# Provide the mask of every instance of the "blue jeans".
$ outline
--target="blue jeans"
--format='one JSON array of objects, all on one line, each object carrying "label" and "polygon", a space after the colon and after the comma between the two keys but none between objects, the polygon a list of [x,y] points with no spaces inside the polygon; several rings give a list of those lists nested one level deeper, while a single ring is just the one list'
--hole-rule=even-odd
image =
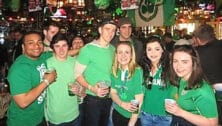
[{"label": "blue jeans", "polygon": [[145,112],[142,112],[141,115],[141,122],[142,126],[170,126],[172,120],[172,116],[164,116],[149,114]]},{"label": "blue jeans", "polygon": [[80,126],[79,123],[79,117],[77,117],[77,118],[70,122],[67,122],[59,124],[53,124],[49,122],[48,121],[49,126]]}]

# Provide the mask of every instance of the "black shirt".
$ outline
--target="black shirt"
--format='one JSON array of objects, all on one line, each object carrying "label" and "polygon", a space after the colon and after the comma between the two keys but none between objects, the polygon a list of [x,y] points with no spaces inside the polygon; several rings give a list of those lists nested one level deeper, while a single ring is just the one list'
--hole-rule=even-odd
[{"label": "black shirt", "polygon": [[205,45],[199,46],[197,48],[198,53],[199,53],[201,65],[206,76],[212,85],[213,84],[218,83],[222,83],[222,41],[220,40],[215,40],[210,42]]}]

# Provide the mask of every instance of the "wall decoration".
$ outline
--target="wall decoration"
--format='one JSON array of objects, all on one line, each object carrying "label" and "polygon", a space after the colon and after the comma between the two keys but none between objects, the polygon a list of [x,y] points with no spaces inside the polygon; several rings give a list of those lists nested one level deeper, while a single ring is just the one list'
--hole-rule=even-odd
[{"label": "wall decoration", "polygon": [[121,9],[124,10],[137,9],[139,4],[138,0],[121,0]]},{"label": "wall decoration", "polygon": [[99,9],[107,9],[105,8],[109,7],[110,3],[110,0],[94,0],[94,2],[95,6]]},{"label": "wall decoration", "polygon": [[29,12],[39,11],[43,9],[42,8],[41,6],[43,5],[43,0],[29,0],[29,7],[28,5]]},{"label": "wall decoration", "polygon": [[136,10],[135,11],[136,26],[139,27],[151,25],[156,26],[162,26],[163,24],[163,0],[158,0],[153,2],[152,0],[141,0],[139,4],[139,8]]}]

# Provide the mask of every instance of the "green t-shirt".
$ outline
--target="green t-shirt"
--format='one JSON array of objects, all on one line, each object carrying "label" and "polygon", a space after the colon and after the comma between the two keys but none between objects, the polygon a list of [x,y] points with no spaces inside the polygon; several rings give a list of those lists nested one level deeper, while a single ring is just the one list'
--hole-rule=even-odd
[{"label": "green t-shirt", "polygon": [[74,69],[75,59],[72,57],[67,56],[67,60],[63,61],[59,61],[53,56],[47,60],[47,66],[50,67],[54,67],[56,70],[57,76],[56,81],[49,85],[49,86],[46,91],[46,102],[45,112],[46,120],[47,120],[54,124],[58,124],[71,121],[78,117],[79,113],[77,100],[77,96],[69,96],[68,93],[68,86],[67,86],[69,82],[74,82]]},{"label": "green t-shirt", "polygon": [[[125,74],[124,80],[121,80],[121,72],[120,68],[117,73],[117,78],[112,75],[111,78],[111,88],[115,89],[117,91],[118,95],[121,100],[122,101],[129,102],[134,99],[135,99],[135,95],[144,93],[143,92],[143,88],[142,86],[143,78],[142,70],[141,68],[137,68],[136,67],[135,72],[131,78],[127,80],[128,72],[127,70]],[[118,105],[114,103],[114,109],[120,113],[122,115],[127,118],[130,118],[132,113],[129,112]]]},{"label": "green t-shirt", "polygon": [[161,78],[162,67],[160,66],[157,71],[155,75],[153,76],[152,85],[151,89],[149,89],[145,88],[144,99],[142,107],[142,111],[150,114],[157,115],[161,115],[161,116],[169,114],[165,111],[165,100],[166,98],[170,98],[174,99],[176,94],[177,94],[177,88],[169,84],[166,85],[168,86],[163,87],[163,82]]},{"label": "green t-shirt", "polygon": [[[81,49],[78,58],[77,56],[77,61],[81,64],[85,65],[86,67],[86,68],[83,74],[88,83],[92,86],[93,86],[99,81],[104,81],[102,80],[110,81],[110,77],[112,64],[115,48],[111,45],[110,45],[107,47],[101,47],[93,42],[90,43],[86,45],[82,48]],[[87,89],[86,93],[94,96],[96,95]]]},{"label": "green t-shirt", "polygon": [[207,118],[214,118],[218,116],[217,107],[214,93],[212,87],[205,81],[203,81],[203,85],[199,88],[189,90],[185,90],[185,87],[187,87],[187,82],[182,80],[180,82],[179,93],[179,97],[177,102],[181,108],[194,114],[202,115],[203,116]]},{"label": "green t-shirt", "polygon": [[[37,60],[33,60],[24,55],[19,56],[16,60],[12,65],[9,71],[8,75],[8,79],[10,87],[11,95],[15,96],[16,95],[26,93],[30,91],[31,89],[36,87],[42,81],[44,73],[46,69],[46,65],[45,60],[51,55],[49,54],[43,53],[41,57]],[[35,126],[41,122],[43,118],[44,113],[43,110],[45,94],[45,91],[40,94],[40,95],[35,101],[25,108],[23,109],[18,106],[14,100],[15,99],[12,99],[8,110],[7,117],[8,115],[7,124],[9,126]]]}]

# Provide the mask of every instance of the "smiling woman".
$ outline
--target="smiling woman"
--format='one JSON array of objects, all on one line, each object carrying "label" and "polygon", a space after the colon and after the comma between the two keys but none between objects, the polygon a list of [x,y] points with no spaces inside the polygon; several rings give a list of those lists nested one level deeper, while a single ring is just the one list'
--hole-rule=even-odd
[{"label": "smiling woman", "polygon": [[[218,114],[217,109],[214,92],[212,88],[206,80],[205,76],[202,70],[197,52],[195,51],[191,45],[177,45],[172,53],[172,63],[170,67],[171,72],[170,76],[170,82],[178,86],[178,98],[177,103],[171,104],[165,104],[165,108],[167,112],[173,114],[173,118],[171,126],[175,126],[179,125],[184,126],[192,126],[196,125],[207,126],[218,126]],[[210,110],[207,108],[211,108]]]},{"label": "smiling woman", "polygon": [[142,126],[152,125],[161,126],[169,126],[172,120],[171,115],[165,111],[164,107],[164,103],[165,99],[176,99],[176,88],[168,83],[167,76],[169,65],[168,53],[165,47],[165,45],[159,36],[155,35],[150,37],[149,37],[145,44],[146,48],[144,50],[144,55],[141,64],[143,69],[144,75],[144,82],[143,84],[145,88],[145,93],[144,100],[142,108],[142,113],[141,118]]},{"label": "smiling woman", "polygon": [[136,64],[135,57],[135,52],[133,47],[129,41],[119,41],[116,47],[116,51],[112,69],[111,84],[112,82],[111,89],[111,97],[114,103],[114,109],[112,117],[113,121],[113,124],[117,126],[141,126],[141,123],[138,115],[139,115],[140,110],[143,100],[142,82],[143,80],[142,73],[142,69]]}]

